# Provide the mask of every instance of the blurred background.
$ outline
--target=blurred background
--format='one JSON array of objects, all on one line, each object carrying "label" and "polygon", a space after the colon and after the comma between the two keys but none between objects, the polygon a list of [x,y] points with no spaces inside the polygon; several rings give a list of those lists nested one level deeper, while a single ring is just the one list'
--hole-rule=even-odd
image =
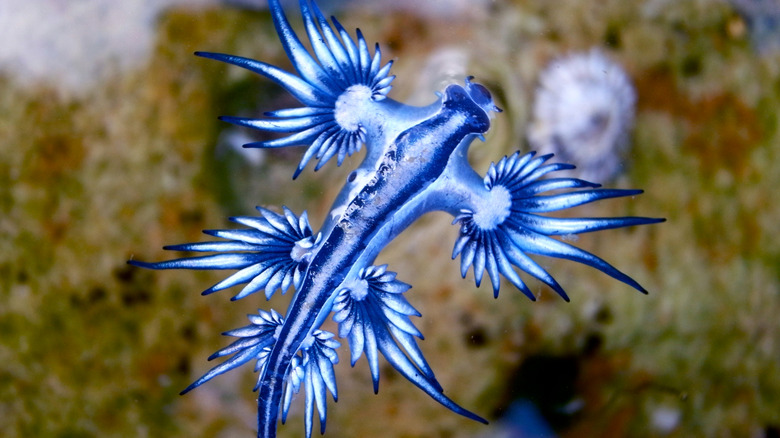
[{"label": "blurred background", "polygon": [[[572,213],[585,216],[638,215],[668,218],[665,224],[579,236],[575,244],[599,255],[636,279],[651,292],[645,296],[595,270],[566,261],[540,260],[570,294],[569,304],[534,279],[527,283],[540,298],[535,304],[506,284],[495,301],[489,287],[475,288],[471,272],[464,281],[450,255],[458,231],[447,215],[427,215],[393,242],[379,259],[414,287],[406,297],[424,316],[414,321],[427,338],[420,344],[449,397],[492,421],[488,427],[451,414],[384,364],[379,394],[374,396],[364,358],[351,370],[346,346],[337,367],[340,401],[329,404],[327,437],[398,437],[655,436],[780,437],[780,201],[776,192],[780,184],[780,2],[776,0],[564,0],[331,1],[323,3],[350,31],[359,26],[370,44],[380,42],[385,60],[395,59],[392,99],[417,104],[430,103],[444,84],[471,74],[492,90],[500,108],[486,142],[472,145],[470,160],[480,174],[506,154],[530,149],[526,134],[536,118],[533,107],[541,77],[552,60],[597,48],[625,71],[636,91],[635,115],[620,155],[620,170],[600,181],[612,187],[645,189],[643,196],[582,207]],[[172,257],[161,246],[208,239],[200,230],[230,227],[226,217],[252,213],[255,205],[307,210],[316,229],[349,171],[359,163],[362,151],[337,168],[334,163],[290,181],[304,148],[267,151],[243,150],[240,145],[260,137],[217,121],[219,115],[253,116],[292,104],[291,98],[271,82],[243,70],[191,56],[195,49],[237,54],[289,68],[264,3],[247,0],[25,1],[0,3],[0,431],[8,437],[179,436],[254,437],[256,403],[251,365],[223,376],[183,397],[177,393],[212,366],[205,358],[231,341],[219,333],[245,325],[246,314],[272,306],[283,313],[290,295],[229,302],[230,290],[202,298],[199,293],[225,276],[218,272],[154,272],[128,267],[127,259],[158,260]],[[303,436],[302,399],[279,436]],[[296,3],[286,2],[292,23],[300,29]]]}]

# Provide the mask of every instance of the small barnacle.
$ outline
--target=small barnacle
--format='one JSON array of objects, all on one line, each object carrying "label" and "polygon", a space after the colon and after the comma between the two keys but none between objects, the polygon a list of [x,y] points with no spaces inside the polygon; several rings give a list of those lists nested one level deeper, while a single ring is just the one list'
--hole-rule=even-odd
[{"label": "small barnacle", "polygon": [[541,72],[533,106],[533,117],[527,136],[531,147],[543,154],[552,152],[562,161],[577,164],[577,169],[572,171],[574,175],[589,181],[604,182],[615,178],[621,171],[623,155],[628,147],[630,131],[634,121],[636,94],[630,79],[620,66],[608,58],[599,49],[593,49],[586,53],[577,53],[554,60]]}]

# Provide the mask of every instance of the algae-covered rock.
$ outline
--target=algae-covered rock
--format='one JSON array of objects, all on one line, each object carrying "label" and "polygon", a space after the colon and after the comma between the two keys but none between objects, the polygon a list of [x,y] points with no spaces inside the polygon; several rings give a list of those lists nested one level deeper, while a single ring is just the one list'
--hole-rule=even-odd
[{"label": "algae-covered rock", "polygon": [[[367,365],[338,365],[339,403],[330,405],[327,436],[490,436],[513,424],[507,414],[529,400],[542,420],[560,436],[773,436],[780,427],[780,319],[780,209],[775,191],[780,184],[780,57],[770,49],[757,52],[752,19],[734,2],[703,0],[627,2],[622,0],[475,2],[457,15],[421,14],[354,1],[337,11],[347,30],[357,27],[395,61],[394,99],[432,102],[436,85],[469,73],[490,87],[505,112],[496,116],[486,144],[474,144],[471,159],[480,173],[505,154],[528,149],[524,139],[539,73],[556,57],[598,46],[626,70],[637,90],[636,116],[624,171],[614,186],[644,188],[645,194],[629,202],[580,207],[579,216],[647,215],[668,218],[663,225],[580,236],[577,245],[600,255],[634,277],[651,292],[647,297],[591,269],[570,262],[541,260],[567,290],[572,302],[567,304],[539,282],[528,282],[541,299],[533,303],[506,285],[499,298],[461,278],[458,263],[449,260],[458,231],[443,214],[426,217],[399,237],[379,259],[414,287],[408,298],[424,316],[414,321],[427,338],[420,344],[449,397],[493,421],[489,426],[472,423],[445,410],[386,366],[381,371],[380,396],[373,396]],[[289,67],[266,12],[206,1],[197,8],[173,6],[149,20],[151,50],[133,65],[115,63],[86,87],[63,91],[56,77],[30,82],[6,66],[0,78],[0,428],[7,436],[254,436],[256,376],[247,368],[180,397],[178,393],[210,367],[204,358],[230,341],[219,333],[244,324],[245,314],[270,305],[258,298],[250,307],[200,293],[223,277],[217,272],[149,272],[126,266],[127,259],[160,260],[163,245],[205,239],[200,230],[228,227],[227,217],[250,213],[254,205],[307,209],[313,224],[321,222],[349,170],[361,159],[302,174],[296,184],[287,184],[301,156],[297,150],[245,155],[237,145],[257,133],[233,129],[215,119],[220,115],[248,115],[285,106],[287,98],[274,84],[237,69],[191,56],[194,49],[233,53]],[[280,436],[301,436],[302,402],[280,430]],[[71,27],[53,29],[66,45]]]}]

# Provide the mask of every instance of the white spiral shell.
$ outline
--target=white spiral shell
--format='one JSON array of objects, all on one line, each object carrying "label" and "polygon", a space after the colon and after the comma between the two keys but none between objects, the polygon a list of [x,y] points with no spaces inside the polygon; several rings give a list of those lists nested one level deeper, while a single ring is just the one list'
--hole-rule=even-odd
[{"label": "white spiral shell", "polygon": [[587,52],[568,55],[553,61],[541,72],[533,106],[533,118],[529,128],[527,137],[531,147],[542,153],[555,153],[558,160],[575,164],[578,168],[573,171],[579,178],[601,183],[616,177],[621,171],[623,155],[629,143],[629,134],[633,124],[635,112],[636,94],[630,79],[622,68],[596,48]]}]

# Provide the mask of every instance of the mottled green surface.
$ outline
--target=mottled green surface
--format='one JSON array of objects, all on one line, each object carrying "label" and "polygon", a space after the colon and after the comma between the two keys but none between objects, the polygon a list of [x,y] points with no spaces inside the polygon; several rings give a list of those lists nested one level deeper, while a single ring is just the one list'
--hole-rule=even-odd
[{"label": "mottled green surface", "polygon": [[[779,163],[780,53],[755,55],[742,19],[723,2],[710,1],[496,2],[483,15],[445,23],[396,14],[378,16],[369,11],[341,12],[346,27],[360,26],[369,40],[382,42],[388,55],[397,57],[394,97],[403,101],[425,79],[416,74],[436,50],[454,45],[468,54],[467,70],[494,89],[503,109],[486,144],[476,143],[471,156],[478,171],[520,146],[536,75],[553,56],[598,45],[624,64],[638,87],[639,104],[630,169],[615,185],[646,189],[643,196],[579,209],[582,215],[636,214],[667,217],[667,224],[581,236],[577,244],[600,255],[640,281],[651,293],[646,297],[592,269],[561,261],[544,261],[573,298],[568,305],[535,281],[529,283],[543,298],[534,304],[506,285],[499,299],[459,278],[458,264],[448,260],[457,231],[444,214],[427,216],[393,243],[380,259],[415,287],[407,295],[424,316],[416,322],[427,338],[421,345],[450,398],[494,421],[519,392],[517,369],[530,357],[566,358],[577,367],[570,393],[583,404],[559,431],[564,436],[658,436],[651,419],[660,409],[680,413],[680,423],[669,436],[762,436],[767,428],[780,428],[780,248]],[[227,342],[219,333],[245,324],[245,314],[270,305],[255,296],[231,304],[229,291],[203,298],[198,293],[222,277],[221,273],[153,272],[127,267],[127,258],[164,259],[162,245],[202,239],[200,229],[226,227],[226,216],[249,213],[252,205],[287,205],[297,212],[307,208],[318,225],[354,160],[288,181],[301,150],[270,152],[256,168],[219,153],[215,146],[222,126],[215,116],[282,107],[288,102],[275,86],[241,71],[190,56],[196,48],[234,53],[287,65],[266,14],[217,9],[198,12],[171,11],[159,19],[157,49],[144,68],[123,74],[82,96],[63,98],[52,87],[20,88],[10,76],[0,79],[0,429],[4,436],[253,436],[255,408],[251,367],[228,374],[181,398],[177,393],[210,366],[204,359]],[[340,401],[329,405],[328,436],[491,436],[492,429],[452,415],[385,365],[378,397],[373,394],[364,360],[352,370],[343,347],[338,372]],[[299,406],[279,434],[292,437],[303,434]],[[277,297],[269,304],[281,311],[290,297]]]}]

